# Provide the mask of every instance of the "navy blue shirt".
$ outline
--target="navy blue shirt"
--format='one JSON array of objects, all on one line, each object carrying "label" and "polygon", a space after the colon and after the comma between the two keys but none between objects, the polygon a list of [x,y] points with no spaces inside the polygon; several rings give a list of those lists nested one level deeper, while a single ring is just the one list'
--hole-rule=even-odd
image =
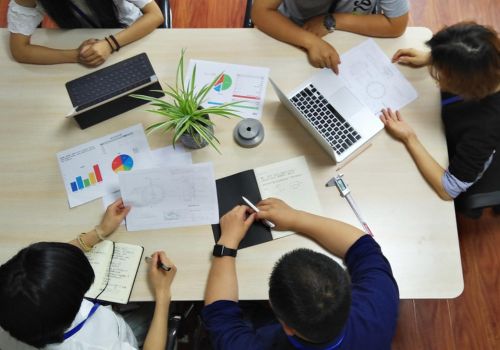
[{"label": "navy blue shirt", "polygon": [[[340,344],[334,349],[367,350],[389,350],[396,326],[399,300],[398,288],[389,263],[382,253],[380,247],[371,236],[365,235],[356,241],[347,252],[345,259],[345,263],[351,277],[352,291],[352,302],[349,317],[341,334],[330,344],[319,347],[309,347],[313,349],[331,349],[341,340]],[[243,318],[242,310],[236,302],[224,300],[220,300],[204,307],[202,311],[202,317],[206,326],[210,333],[214,349],[228,350],[233,349],[242,350],[295,349],[288,339],[279,322],[274,324],[256,329]]]}]

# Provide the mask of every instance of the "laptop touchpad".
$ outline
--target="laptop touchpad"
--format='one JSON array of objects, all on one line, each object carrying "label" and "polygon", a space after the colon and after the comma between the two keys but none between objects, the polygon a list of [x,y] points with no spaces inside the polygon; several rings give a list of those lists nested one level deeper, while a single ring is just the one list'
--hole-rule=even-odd
[{"label": "laptop touchpad", "polygon": [[347,87],[342,87],[329,96],[328,100],[338,111],[342,115],[346,117],[352,116],[359,112],[363,107],[359,100],[353,95]]}]

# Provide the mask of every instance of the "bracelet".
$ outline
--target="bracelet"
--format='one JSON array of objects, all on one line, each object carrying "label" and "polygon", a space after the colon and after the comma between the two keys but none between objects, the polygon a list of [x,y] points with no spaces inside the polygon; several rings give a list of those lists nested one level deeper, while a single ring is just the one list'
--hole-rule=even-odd
[{"label": "bracelet", "polygon": [[111,43],[111,42],[108,37],[104,37],[104,38],[110,47],[112,51],[113,54],[115,51],[115,49]]},{"label": "bracelet", "polygon": [[98,238],[102,241],[103,241],[107,238],[104,235],[104,231],[102,229],[99,225],[96,225],[95,228],[96,234]]},{"label": "bracelet", "polygon": [[116,38],[112,35],[110,35],[109,38],[113,41],[116,46],[116,51],[118,52],[121,47]]},{"label": "bracelet", "polygon": [[82,234],[78,235],[77,240],[80,245],[84,251],[85,252],[90,252],[92,249],[93,248],[86,244],[82,238],[82,237],[84,234],[85,233],[80,233]]}]

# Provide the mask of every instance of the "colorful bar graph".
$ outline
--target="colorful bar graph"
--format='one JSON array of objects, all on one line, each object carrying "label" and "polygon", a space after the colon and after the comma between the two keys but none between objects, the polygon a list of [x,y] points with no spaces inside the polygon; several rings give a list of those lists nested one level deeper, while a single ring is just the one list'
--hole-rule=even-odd
[{"label": "colorful bar graph", "polygon": [[88,178],[82,178],[82,176],[77,176],[74,181],[70,183],[71,190],[72,192],[76,192],[85,188],[96,184],[103,181],[102,175],[99,167],[96,163],[96,165],[93,165],[93,172],[88,173]]}]

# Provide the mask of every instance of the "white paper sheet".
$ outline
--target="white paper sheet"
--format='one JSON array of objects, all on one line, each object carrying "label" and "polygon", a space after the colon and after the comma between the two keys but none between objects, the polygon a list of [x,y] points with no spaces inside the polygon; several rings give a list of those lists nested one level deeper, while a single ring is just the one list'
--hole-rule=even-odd
[{"label": "white paper sheet", "polygon": [[187,83],[191,77],[195,64],[196,66],[196,73],[195,80],[197,89],[212,82],[220,73],[225,73],[209,93],[202,107],[208,107],[215,106],[234,101],[241,101],[242,103],[234,108],[241,117],[246,118],[261,118],[262,112],[269,73],[269,68],[215,62],[199,60],[191,60],[189,64],[188,71],[186,77]]},{"label": "white paper sheet", "polygon": [[128,173],[120,173],[120,190],[125,204],[133,207],[127,217],[127,229],[131,231],[211,224],[219,222],[217,196],[212,163],[201,163],[200,164],[172,166],[161,168],[140,170]]},{"label": "white paper sheet", "polygon": [[401,73],[396,66],[389,59],[373,39],[368,39],[341,55],[341,62],[339,75],[346,83],[351,91],[357,98],[365,103],[375,115],[379,115],[381,110],[389,107],[395,110],[400,109],[415,99],[418,95],[416,91],[410,83]]},{"label": "white paper sheet", "polygon": [[[312,179],[306,160],[303,156],[253,169],[255,174],[261,196],[264,199],[271,197],[279,198],[295,209],[306,211],[318,215],[322,215],[322,208],[316,191]],[[290,231],[278,231],[272,230],[273,239],[279,238],[294,233]]]},{"label": "white paper sheet", "polygon": [[67,193],[70,207],[77,206],[101,197],[107,193],[112,193],[119,189],[118,178],[118,173],[144,168],[152,167],[150,149],[142,125],[137,125],[91,141],[64,151],[57,153],[57,157]]}]

